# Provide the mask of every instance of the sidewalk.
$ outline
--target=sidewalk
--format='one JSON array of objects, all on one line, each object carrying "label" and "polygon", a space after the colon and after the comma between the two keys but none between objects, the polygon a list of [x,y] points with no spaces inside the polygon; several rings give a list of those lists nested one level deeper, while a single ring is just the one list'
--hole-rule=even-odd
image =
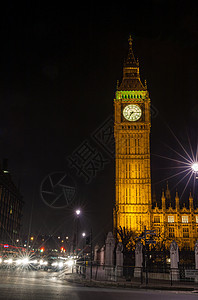
[{"label": "sidewalk", "polygon": [[135,279],[134,277],[131,281],[121,280],[114,282],[116,281],[98,281],[93,279],[91,280],[86,279],[82,277],[77,274],[65,274],[62,278],[68,281],[75,283],[81,284],[88,287],[98,287],[105,288],[103,287],[120,288],[124,288],[145,289],[163,290],[182,291],[191,291],[196,293],[197,292],[198,294],[198,282],[178,282],[176,281],[172,282],[172,286],[170,281],[149,279],[148,285],[147,283],[146,285],[145,280],[141,285],[140,279]]}]

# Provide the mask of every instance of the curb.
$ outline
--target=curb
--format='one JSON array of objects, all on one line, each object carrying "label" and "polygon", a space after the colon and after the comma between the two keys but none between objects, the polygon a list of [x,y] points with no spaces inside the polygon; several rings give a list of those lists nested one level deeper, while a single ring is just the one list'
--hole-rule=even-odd
[{"label": "curb", "polygon": [[139,289],[160,290],[179,291],[187,291],[191,292],[198,293],[198,289],[194,287],[189,287],[169,286],[163,286],[161,285],[157,286],[151,285],[147,285],[128,283],[110,282],[106,282],[92,281],[78,279],[64,278],[66,280],[70,282],[80,284],[87,287],[95,287],[102,288],[106,287],[114,289],[115,288],[122,288]]}]

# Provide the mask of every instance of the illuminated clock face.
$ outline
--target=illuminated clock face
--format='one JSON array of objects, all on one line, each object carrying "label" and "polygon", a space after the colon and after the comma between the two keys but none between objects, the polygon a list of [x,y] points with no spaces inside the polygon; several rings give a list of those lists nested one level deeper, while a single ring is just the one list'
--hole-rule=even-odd
[{"label": "illuminated clock face", "polygon": [[124,116],[126,120],[131,121],[135,121],[139,120],[142,114],[141,108],[137,105],[133,104],[134,105],[130,104],[132,105],[127,105],[123,110],[123,116]]}]

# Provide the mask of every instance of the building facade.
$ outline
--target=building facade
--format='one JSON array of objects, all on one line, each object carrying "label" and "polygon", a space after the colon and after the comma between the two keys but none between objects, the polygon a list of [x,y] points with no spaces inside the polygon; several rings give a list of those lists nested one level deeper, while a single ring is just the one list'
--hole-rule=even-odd
[{"label": "building facade", "polygon": [[173,201],[172,201],[169,188],[167,183],[166,192],[162,191],[161,201],[160,205],[156,203],[152,209],[151,220],[152,228],[150,228],[155,230],[156,234],[168,248],[172,240],[176,240],[180,249],[181,247],[193,249],[195,244],[198,239],[198,208],[194,208],[193,197],[190,191],[188,202],[188,207],[181,203],[179,197],[177,190]]},{"label": "building facade", "polygon": [[7,169],[7,168],[0,169],[0,243],[7,243],[15,246],[16,241],[19,237],[20,230],[21,226],[22,211],[23,203],[22,197],[18,189],[13,182],[10,174]]},{"label": "building facade", "polygon": [[150,113],[150,101],[149,94],[146,83],[144,85],[141,81],[139,69],[139,63],[134,56],[132,46],[132,40],[130,36],[129,41],[129,51],[123,67],[123,75],[121,83],[118,83],[114,101],[114,127],[115,149],[115,196],[114,219],[114,230],[124,227],[136,232],[137,236],[145,229],[156,229],[157,233],[161,240],[175,239],[180,241],[181,246],[188,246],[193,247],[196,239],[198,239],[198,209],[194,209],[192,196],[189,197],[189,209],[184,207],[180,209],[178,193],[175,198],[175,208],[165,206],[166,198],[169,194],[167,189],[165,196],[162,192],[161,204],[161,208],[157,206],[153,207],[151,196],[150,144],[150,130],[151,126]]}]

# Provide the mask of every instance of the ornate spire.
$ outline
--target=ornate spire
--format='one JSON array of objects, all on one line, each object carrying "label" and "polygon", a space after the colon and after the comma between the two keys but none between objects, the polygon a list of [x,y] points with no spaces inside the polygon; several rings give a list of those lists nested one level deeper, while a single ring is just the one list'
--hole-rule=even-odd
[{"label": "ornate spire", "polygon": [[176,188],[175,202],[175,206],[177,211],[179,211],[180,207],[179,201],[179,197],[177,189]]},{"label": "ornate spire", "polygon": [[193,203],[193,199],[192,194],[190,189],[189,202],[189,206],[190,210],[193,210],[194,206]]},{"label": "ornate spire", "polygon": [[168,185],[168,181],[167,180],[166,191],[166,199],[170,200],[171,199],[170,190]]},{"label": "ornate spire", "polygon": [[137,67],[138,69],[139,65],[139,64],[135,59],[132,48],[132,40],[133,42],[131,35],[130,35],[128,40],[129,44],[129,46],[128,55],[126,60],[124,64],[124,67]]},{"label": "ornate spire", "polygon": [[130,35],[128,40],[129,44],[128,49],[128,54],[126,60],[124,61],[123,72],[123,78],[121,83],[119,87],[118,86],[118,90],[127,91],[131,91],[129,90],[136,91],[144,91],[148,89],[142,84],[142,83],[140,79],[139,68],[139,64],[138,60],[135,59],[133,52],[132,45],[132,41],[133,41],[131,36]]},{"label": "ornate spire", "polygon": [[164,189],[162,189],[162,194],[161,198],[162,206],[162,210],[165,210],[166,209],[166,205],[165,198]]}]

